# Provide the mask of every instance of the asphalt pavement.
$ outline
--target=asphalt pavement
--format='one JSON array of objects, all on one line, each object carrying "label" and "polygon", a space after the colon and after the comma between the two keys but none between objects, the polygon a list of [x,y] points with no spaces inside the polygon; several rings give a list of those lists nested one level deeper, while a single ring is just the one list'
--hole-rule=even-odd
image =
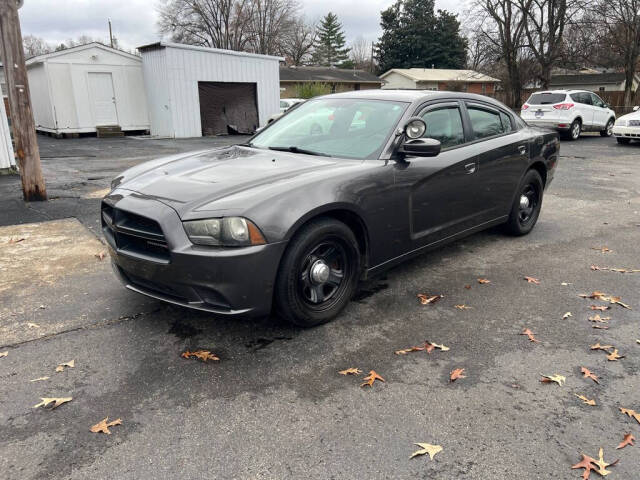
[{"label": "asphalt pavement", "polygon": [[[361,479],[563,479],[579,478],[583,470],[570,470],[583,453],[597,458],[601,446],[611,471],[609,479],[638,479],[640,445],[615,450],[628,431],[640,439],[640,423],[618,411],[621,406],[640,412],[640,274],[593,269],[589,266],[640,269],[640,143],[622,147],[610,138],[583,136],[578,142],[562,142],[559,168],[545,198],[538,225],[530,235],[520,238],[506,237],[497,228],[475,235],[414,260],[362,285],[356,298],[336,321],[310,330],[289,327],[277,318],[231,321],[161,303],[124,290],[113,275],[108,262],[92,255],[102,249],[98,225],[99,198],[113,176],[128,166],[156,156],[236,142],[238,138],[159,140],[82,138],[65,140],[39,137],[51,201],[24,205],[17,177],[0,177],[0,265],[20,278],[0,291],[0,357],[0,477],[9,479],[70,478]],[[427,341],[448,346],[450,350],[394,355],[394,351]],[[208,349],[221,360],[205,362],[181,358],[182,351]],[[123,420],[107,434],[90,432],[90,427],[106,417]],[[443,446],[441,453],[410,458],[418,442]],[[33,407],[44,397],[73,397],[54,410]],[[595,291],[621,297],[624,306],[578,296]],[[624,358],[609,362],[606,352],[589,349],[595,343],[614,345]],[[420,305],[419,292],[445,296],[434,305]],[[360,386],[370,369],[384,377],[370,388]],[[541,383],[541,374],[566,376],[564,385]],[[40,222],[56,233],[57,247],[49,243],[51,235],[31,224]],[[340,376],[337,371],[352,367],[363,370],[360,376]],[[464,367],[466,377],[450,383],[450,371]],[[584,366],[598,376],[599,384],[581,375]],[[56,373],[56,365],[72,360],[75,366]],[[612,318],[606,323],[588,321],[596,314]],[[532,342],[521,332],[528,327],[540,342]],[[21,252],[24,247],[24,264],[8,261]],[[596,406],[585,405],[575,394],[595,400]],[[590,305],[610,305],[607,311],[591,311]],[[539,284],[526,282],[525,275],[539,280]],[[55,249],[71,249],[57,258]]]}]

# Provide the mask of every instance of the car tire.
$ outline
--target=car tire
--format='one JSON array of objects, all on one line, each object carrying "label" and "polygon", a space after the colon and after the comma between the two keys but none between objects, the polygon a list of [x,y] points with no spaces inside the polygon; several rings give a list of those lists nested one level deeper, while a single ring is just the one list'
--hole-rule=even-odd
[{"label": "car tire", "polygon": [[351,229],[343,223],[331,218],[319,218],[306,225],[291,239],[280,265],[275,291],[275,300],[276,312],[287,321],[300,327],[312,327],[328,322],[338,315],[348,303],[356,290],[360,273],[360,254],[357,240]]},{"label": "car tire", "polygon": [[607,123],[605,129],[599,132],[602,137],[608,137],[612,136],[612,132],[614,124],[614,120],[610,119]]},{"label": "car tire", "polygon": [[542,179],[539,173],[535,170],[531,169],[525,175],[519,185],[509,216],[509,218],[505,225],[505,232],[514,236],[520,236],[528,234],[534,227],[538,219],[542,204],[544,187]]},{"label": "car tire", "polygon": [[616,141],[620,144],[626,145],[630,143],[631,139],[628,138],[616,137]]},{"label": "car tire", "polygon": [[582,128],[582,125],[580,120],[579,119],[575,119],[571,124],[568,133],[567,131],[565,137],[567,140],[574,141],[579,139]]}]

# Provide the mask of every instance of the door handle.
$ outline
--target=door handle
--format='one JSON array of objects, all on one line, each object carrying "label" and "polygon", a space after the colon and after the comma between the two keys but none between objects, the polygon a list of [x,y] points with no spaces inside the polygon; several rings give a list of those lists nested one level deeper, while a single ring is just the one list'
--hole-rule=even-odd
[{"label": "door handle", "polygon": [[475,173],[476,169],[476,164],[475,162],[473,163],[466,164],[464,168],[465,168],[467,174],[471,174]]},{"label": "door handle", "polygon": [[526,155],[527,151],[527,147],[524,145],[520,145],[522,146],[518,146],[518,150],[522,155]]}]

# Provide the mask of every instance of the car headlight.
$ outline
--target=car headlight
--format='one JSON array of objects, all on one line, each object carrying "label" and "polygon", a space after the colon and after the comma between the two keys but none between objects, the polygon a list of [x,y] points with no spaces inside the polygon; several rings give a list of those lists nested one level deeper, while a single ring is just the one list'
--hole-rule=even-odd
[{"label": "car headlight", "polygon": [[615,123],[616,126],[625,126],[626,124],[626,120],[622,119],[617,119]]},{"label": "car headlight", "polygon": [[198,245],[221,246],[238,246],[261,245],[265,244],[266,240],[256,225],[244,218],[240,217],[225,217],[225,218],[188,221],[183,222],[184,228],[191,242]]}]

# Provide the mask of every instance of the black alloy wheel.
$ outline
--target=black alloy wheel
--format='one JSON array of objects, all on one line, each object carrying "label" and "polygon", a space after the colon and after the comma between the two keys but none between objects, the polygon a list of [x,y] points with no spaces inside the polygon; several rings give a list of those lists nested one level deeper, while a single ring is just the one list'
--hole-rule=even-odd
[{"label": "black alloy wheel", "polygon": [[354,234],[346,224],[330,218],[319,218],[304,226],[291,240],[280,265],[275,291],[275,303],[277,312],[286,320],[298,326],[311,327],[330,321],[348,304],[356,289],[360,271],[360,254],[358,244]]},{"label": "black alloy wheel", "polygon": [[544,184],[540,175],[536,170],[531,169],[524,176],[517,191],[507,223],[504,225],[508,234],[519,236],[528,234],[534,227],[538,219],[542,204]]}]

